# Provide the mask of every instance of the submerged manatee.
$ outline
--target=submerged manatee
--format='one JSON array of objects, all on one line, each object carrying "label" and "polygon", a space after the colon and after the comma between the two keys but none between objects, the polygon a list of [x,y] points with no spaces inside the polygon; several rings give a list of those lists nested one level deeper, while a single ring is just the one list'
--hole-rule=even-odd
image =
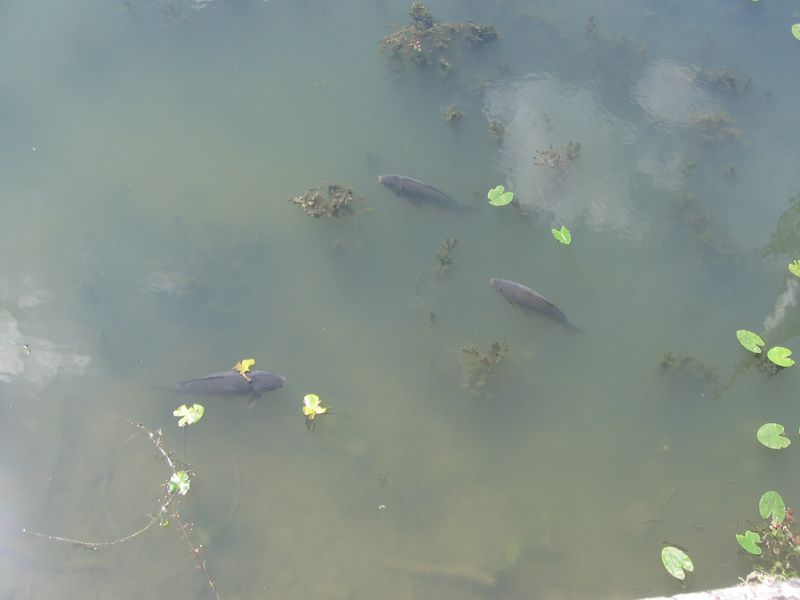
[{"label": "submerged manatee", "polygon": [[246,376],[250,378],[250,382],[236,370],[229,370],[183,381],[179,385],[176,391],[193,394],[225,396],[248,395],[255,398],[265,391],[277,389],[285,385],[286,379],[282,376],[265,371],[249,371]]},{"label": "submerged manatee", "polygon": [[423,182],[401,175],[388,174],[378,176],[378,181],[397,195],[405,198],[416,204],[429,204],[452,208],[463,208],[458,202],[440,190]]},{"label": "submerged manatee", "polygon": [[519,283],[510,280],[495,278],[490,278],[490,285],[496,290],[510,303],[529,310],[535,311],[548,317],[560,323],[570,331],[574,332],[581,331],[580,328],[574,326],[568,322],[567,318],[559,308],[539,293],[528,287]]}]

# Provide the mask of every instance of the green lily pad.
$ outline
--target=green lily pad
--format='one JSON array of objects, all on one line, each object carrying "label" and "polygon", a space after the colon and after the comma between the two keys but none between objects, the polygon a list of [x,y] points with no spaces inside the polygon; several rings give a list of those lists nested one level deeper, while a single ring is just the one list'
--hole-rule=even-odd
[{"label": "green lily pad", "polygon": [[187,472],[184,470],[174,472],[169,481],[169,492],[172,494],[177,492],[181,495],[185,495],[189,492],[191,482]]},{"label": "green lily pad", "polygon": [[800,260],[794,260],[788,264],[788,270],[793,274],[798,277],[800,277]]},{"label": "green lily pad", "polygon": [[187,425],[191,425],[199,421],[202,417],[204,413],[204,406],[199,404],[194,404],[190,407],[188,407],[184,404],[173,411],[174,416],[179,417],[179,421],[178,423],[179,427],[183,427]]},{"label": "green lily pad", "polygon": [[783,425],[776,423],[764,423],[757,431],[757,438],[760,443],[765,446],[772,449],[781,449],[787,447],[791,444],[791,440],[782,435],[785,430]]},{"label": "green lily pad", "polygon": [[766,491],[759,500],[759,513],[764,518],[771,518],[777,523],[782,523],[786,515],[786,507],[782,498],[778,492],[774,491]]},{"label": "green lily pad", "polygon": [[686,576],[686,571],[691,572],[695,569],[690,557],[683,551],[673,546],[664,546],[661,551],[661,559],[664,566],[668,573],[679,580],[684,580]]},{"label": "green lily pad", "polygon": [[561,229],[551,229],[552,234],[556,240],[565,245],[571,245],[571,234],[566,226],[562,226]]},{"label": "green lily pad", "polygon": [[767,354],[768,359],[775,364],[781,367],[789,367],[796,363],[792,358],[789,358],[792,352],[790,349],[780,346],[775,346],[768,351]]},{"label": "green lily pad", "polygon": [[490,204],[497,206],[504,206],[512,202],[513,198],[513,192],[505,190],[504,186],[499,185],[489,191],[487,195]]},{"label": "green lily pad", "polygon": [[762,549],[757,545],[760,541],[760,535],[752,531],[748,530],[743,534],[736,534],[737,543],[747,552],[751,554],[758,555],[762,554]]},{"label": "green lily pad", "polygon": [[762,338],[753,332],[743,329],[741,329],[736,331],[737,338],[742,346],[749,351],[757,354],[761,352],[761,347],[765,346],[765,343]]},{"label": "green lily pad", "polygon": [[800,23],[797,23],[792,25],[791,30],[793,35],[796,39],[800,40]]}]

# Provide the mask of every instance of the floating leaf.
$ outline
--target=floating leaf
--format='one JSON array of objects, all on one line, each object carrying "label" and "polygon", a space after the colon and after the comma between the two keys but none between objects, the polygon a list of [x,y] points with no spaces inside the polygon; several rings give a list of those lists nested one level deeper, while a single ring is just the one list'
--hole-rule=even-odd
[{"label": "floating leaf", "polygon": [[759,513],[764,518],[768,518],[772,517],[773,521],[777,523],[782,523],[786,515],[786,507],[782,498],[778,492],[774,491],[766,491],[759,500]]},{"label": "floating leaf", "polygon": [[320,398],[315,394],[306,394],[303,400],[302,411],[305,416],[307,423],[313,422],[317,415],[325,414],[328,410],[328,408],[321,405]]},{"label": "floating leaf", "polygon": [[245,374],[250,370],[250,367],[254,366],[256,362],[254,358],[244,359],[238,362],[233,366],[233,370],[239,372],[248,382],[253,380]]},{"label": "floating leaf", "polygon": [[757,431],[757,438],[760,443],[769,448],[774,449],[781,449],[787,447],[791,444],[791,440],[782,435],[785,429],[783,425],[776,423],[764,423]]},{"label": "floating leaf", "polygon": [[788,270],[793,274],[798,277],[800,277],[800,260],[794,260],[788,264]]},{"label": "floating leaf", "polygon": [[553,228],[551,231],[555,239],[561,243],[565,245],[571,245],[571,234],[566,226],[562,226],[559,230]]},{"label": "floating leaf", "polygon": [[172,494],[177,492],[181,495],[186,495],[190,488],[190,478],[185,470],[174,472],[169,481],[169,492]]},{"label": "floating leaf", "polygon": [[749,351],[757,354],[761,352],[761,347],[765,346],[765,343],[760,336],[748,330],[741,329],[736,331],[737,338],[742,346]]},{"label": "floating leaf", "polygon": [[513,192],[505,190],[504,186],[499,185],[489,191],[487,195],[490,204],[497,206],[503,206],[512,202],[513,198]]},{"label": "floating leaf", "polygon": [[179,427],[183,427],[187,425],[191,425],[199,421],[202,417],[204,413],[204,406],[199,404],[193,404],[190,408],[184,404],[173,411],[173,415],[180,418],[178,423]]},{"label": "floating leaf", "polygon": [[664,566],[668,573],[679,580],[684,580],[686,575],[684,571],[693,572],[694,566],[689,556],[683,551],[673,546],[664,546],[661,551],[661,559]]},{"label": "floating leaf", "polygon": [[760,541],[760,535],[752,531],[748,530],[743,534],[736,534],[737,541],[742,548],[750,554],[759,555],[762,553],[762,549],[757,545]]},{"label": "floating leaf", "polygon": [[798,40],[800,40],[800,23],[797,23],[792,25],[791,30],[794,37]]},{"label": "floating leaf", "polygon": [[767,354],[768,359],[775,364],[781,367],[789,367],[796,363],[792,358],[789,358],[792,352],[790,349],[780,346],[775,346],[768,351]]}]

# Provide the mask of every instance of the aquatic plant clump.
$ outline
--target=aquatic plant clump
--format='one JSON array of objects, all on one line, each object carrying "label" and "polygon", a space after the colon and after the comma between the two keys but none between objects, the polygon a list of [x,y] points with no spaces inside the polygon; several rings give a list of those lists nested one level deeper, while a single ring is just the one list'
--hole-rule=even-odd
[{"label": "aquatic plant clump", "polygon": [[712,380],[716,380],[719,375],[719,368],[708,366],[700,358],[686,354],[668,352],[661,355],[659,361],[659,366],[665,371],[685,373],[697,379]]},{"label": "aquatic plant clump", "polygon": [[466,359],[463,364],[463,380],[462,387],[471,393],[476,394],[480,393],[494,378],[498,369],[503,362],[510,348],[505,341],[496,341],[491,346],[488,353],[483,353],[471,345],[460,348]]},{"label": "aquatic plant clump", "polygon": [[695,130],[698,134],[702,142],[709,143],[720,143],[729,141],[738,140],[741,136],[741,132],[736,125],[734,118],[728,113],[723,111],[716,113],[698,113],[694,115],[692,119]]},{"label": "aquatic plant clump", "polygon": [[488,128],[490,136],[499,144],[503,144],[505,133],[505,127],[502,122],[495,120],[490,121]]},{"label": "aquatic plant clump", "polygon": [[353,188],[334,182],[312,188],[303,194],[290,200],[294,204],[301,207],[307,214],[316,218],[322,216],[337,217],[345,213],[350,214],[354,211],[351,205],[354,199]]},{"label": "aquatic plant clump", "polygon": [[763,256],[784,254],[795,255],[800,254],[800,192],[789,199],[790,207],[779,217],[776,230],[771,236],[770,242],[762,251]]},{"label": "aquatic plant clump", "polygon": [[454,125],[458,123],[464,115],[463,111],[456,105],[454,104],[448,107],[445,112],[442,113],[444,118],[449,124]]},{"label": "aquatic plant clump", "polygon": [[706,85],[712,89],[721,93],[735,93],[748,90],[752,87],[752,80],[748,76],[743,84],[731,68],[726,68],[722,70],[708,69],[701,70],[697,77],[698,81]]},{"label": "aquatic plant clump", "polygon": [[446,52],[452,48],[454,36],[458,36],[469,46],[476,46],[498,39],[499,33],[494,26],[479,25],[469,21],[462,23],[436,23],[428,10],[421,2],[414,1],[409,11],[411,22],[398,28],[379,42],[379,52],[386,55],[394,62],[395,66],[404,67],[409,64],[415,66],[439,63],[441,76],[446,76],[453,68],[453,62]]},{"label": "aquatic plant clump", "polygon": [[749,558],[753,561],[753,566],[758,572],[765,573],[782,578],[796,578],[800,569],[800,530],[791,509],[784,506],[781,501],[782,510],[784,517],[781,521],[774,518],[755,527],[745,533],[744,538],[750,534],[749,539],[739,540],[741,536],[737,535],[737,540],[748,553]]},{"label": "aquatic plant clump", "polygon": [[581,143],[569,141],[566,147],[564,156],[550,144],[547,149],[537,151],[533,161],[535,166],[546,166],[553,169],[562,170],[578,159],[581,149]]},{"label": "aquatic plant clump", "polygon": [[434,274],[441,276],[448,272],[454,263],[452,253],[458,242],[457,238],[446,238],[441,244],[436,254],[437,263],[434,267]]}]

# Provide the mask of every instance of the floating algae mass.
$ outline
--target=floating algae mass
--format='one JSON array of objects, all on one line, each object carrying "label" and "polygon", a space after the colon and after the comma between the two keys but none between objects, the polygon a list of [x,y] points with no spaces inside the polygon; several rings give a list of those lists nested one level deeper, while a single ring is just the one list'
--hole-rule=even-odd
[{"label": "floating algae mass", "polygon": [[448,53],[452,51],[454,38],[459,37],[468,47],[477,46],[497,39],[500,35],[494,26],[481,25],[468,21],[464,23],[436,23],[428,10],[421,2],[413,2],[409,11],[411,22],[398,28],[379,42],[379,49],[382,54],[386,54],[395,66],[401,71],[410,65],[416,66],[438,64],[441,76],[446,76],[453,68],[453,62]]},{"label": "floating algae mass", "polygon": [[[353,214],[353,209],[351,205],[354,199],[353,188],[336,182],[330,182],[310,189],[303,194],[290,200],[294,204],[301,207],[307,214],[316,218],[322,216],[337,217],[343,214]],[[358,196],[359,200],[363,201],[362,197]]]}]

